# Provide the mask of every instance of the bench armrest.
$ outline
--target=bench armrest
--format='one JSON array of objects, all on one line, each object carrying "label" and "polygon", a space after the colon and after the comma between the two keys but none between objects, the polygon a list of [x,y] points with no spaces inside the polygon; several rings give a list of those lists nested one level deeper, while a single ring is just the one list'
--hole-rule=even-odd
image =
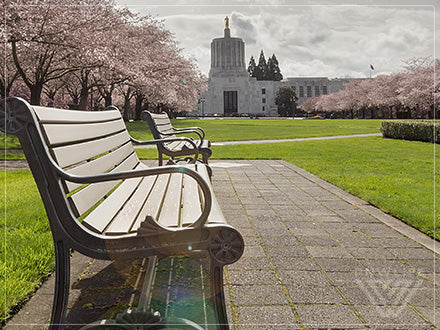
[{"label": "bench armrest", "polygon": [[203,140],[205,137],[205,132],[202,128],[198,127],[192,127],[178,128],[174,128],[173,126],[173,128],[176,132],[186,132],[195,133],[199,135],[201,140]]},{"label": "bench armrest", "polygon": [[141,177],[164,174],[179,173],[192,177],[198,184],[203,192],[204,204],[202,213],[197,220],[192,223],[189,227],[197,228],[203,226],[207,219],[212,207],[212,198],[211,189],[209,185],[201,175],[194,170],[186,167],[176,165],[153,167],[145,169],[115,172],[94,175],[82,176],[70,174],[59,167],[51,157],[49,157],[51,164],[59,176],[68,181],[85,184],[111,181],[127,179]]},{"label": "bench armrest", "polygon": [[201,133],[195,130],[188,130],[184,129],[180,130],[175,130],[177,129],[173,128],[173,132],[171,133],[167,133],[159,131],[158,132],[162,135],[169,136],[173,136],[176,134],[182,134],[189,133],[193,133],[198,135],[200,140],[203,141],[203,137]]},{"label": "bench armrest", "polygon": [[149,140],[141,141],[137,140],[130,136],[132,142],[138,145],[157,145],[169,142],[183,141],[187,142],[191,144],[194,150],[194,156],[193,161],[190,162],[192,163],[196,163],[199,155],[199,150],[196,144],[192,139],[185,137],[180,137],[168,138],[157,140]]}]

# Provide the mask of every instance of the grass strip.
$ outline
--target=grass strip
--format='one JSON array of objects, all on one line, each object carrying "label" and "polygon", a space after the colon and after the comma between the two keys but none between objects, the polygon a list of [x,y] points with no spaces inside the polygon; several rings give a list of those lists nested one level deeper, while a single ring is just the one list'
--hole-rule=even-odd
[{"label": "grass strip", "polygon": [[53,242],[47,217],[33,177],[29,169],[9,172],[0,171],[0,181],[7,190],[1,189],[0,198],[6,203],[1,203],[1,214],[0,223],[1,231],[4,235],[4,239],[0,240],[0,272],[1,276],[0,291],[5,294],[5,299],[0,299],[0,320],[4,321],[13,310],[28,299],[30,295],[41,282],[46,277],[53,271],[55,264]]}]

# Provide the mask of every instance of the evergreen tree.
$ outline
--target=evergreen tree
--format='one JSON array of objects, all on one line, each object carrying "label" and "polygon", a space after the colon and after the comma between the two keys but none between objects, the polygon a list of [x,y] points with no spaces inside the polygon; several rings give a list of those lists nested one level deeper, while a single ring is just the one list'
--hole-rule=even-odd
[{"label": "evergreen tree", "polygon": [[250,76],[251,77],[255,77],[255,73],[256,65],[255,59],[251,56],[248,68],[247,70]]},{"label": "evergreen tree", "polygon": [[273,61],[272,57],[270,57],[267,62],[267,67],[266,78],[265,80],[275,81],[274,80],[274,68]]},{"label": "evergreen tree", "polygon": [[266,80],[267,70],[267,63],[264,54],[263,50],[261,50],[261,51],[258,64],[255,70],[255,76],[257,79],[258,80]]},{"label": "evergreen tree", "polygon": [[268,80],[279,81],[283,80],[283,76],[280,71],[279,64],[279,63],[274,53],[270,59],[269,57],[268,64]]},{"label": "evergreen tree", "polygon": [[298,99],[292,87],[288,86],[282,86],[277,90],[276,94],[275,103],[278,107],[278,112],[280,116],[287,117],[294,117],[297,105],[296,102]]},{"label": "evergreen tree", "polygon": [[250,76],[250,77],[254,77],[258,80],[275,81],[280,81],[284,78],[280,71],[279,63],[274,53],[266,62],[263,50],[261,50],[258,64],[257,66],[253,56],[251,56],[248,68],[247,70]]}]

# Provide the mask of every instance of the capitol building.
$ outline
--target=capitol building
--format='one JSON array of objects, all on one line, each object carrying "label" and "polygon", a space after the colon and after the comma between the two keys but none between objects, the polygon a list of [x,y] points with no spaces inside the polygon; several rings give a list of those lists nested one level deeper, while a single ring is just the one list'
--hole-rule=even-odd
[{"label": "capitol building", "polygon": [[292,86],[298,98],[297,104],[299,105],[308,98],[328,94],[343,89],[346,84],[354,79],[330,79],[326,77],[290,77],[280,81],[262,81],[250,76],[246,68],[245,53],[245,42],[240,38],[232,37],[227,17],[223,37],[213,39],[211,43],[211,66],[209,74],[209,85],[208,90],[201,94],[198,106],[199,115],[206,116],[218,115],[223,116],[232,116],[246,114],[254,114],[262,116],[278,116],[277,107],[275,103],[276,91],[282,86]]}]

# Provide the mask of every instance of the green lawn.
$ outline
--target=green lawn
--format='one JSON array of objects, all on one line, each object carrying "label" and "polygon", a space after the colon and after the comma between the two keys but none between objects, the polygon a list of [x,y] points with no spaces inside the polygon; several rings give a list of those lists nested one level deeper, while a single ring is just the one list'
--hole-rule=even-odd
[{"label": "green lawn", "polygon": [[[242,119],[177,119],[172,121],[175,127],[189,127],[196,126],[204,129],[209,139],[214,142],[227,141],[258,140],[281,139],[324,136],[343,135],[374,133],[380,133],[380,126],[381,120],[303,120],[281,119],[260,119],[256,120]],[[134,138],[147,140],[152,138],[146,123],[142,122],[131,122],[126,125]]]},{"label": "green lawn", "polygon": [[[0,291],[5,294],[4,299],[0,299],[0,322],[4,319],[13,307],[26,300],[41,282],[43,278],[49,275],[54,269],[54,256],[53,243],[45,211],[32,176],[29,170],[21,170],[10,172],[0,171],[0,182],[4,188],[0,193],[0,199],[5,202],[1,204],[1,211],[0,226],[4,237],[0,242],[0,272],[1,276]],[[5,303],[7,309],[5,314]]]},{"label": "green lawn", "polygon": [[[434,148],[439,146],[426,143],[384,139],[375,137],[336,140],[293,142],[273,144],[213,146],[213,158],[222,159],[283,159],[305,169],[334,184],[366,200],[424,232],[436,238],[440,237],[434,222],[440,223],[438,214],[434,219],[434,203],[440,205],[440,194],[434,199],[434,175],[439,176],[438,164],[434,173],[435,160],[439,165],[438,151],[434,160]],[[6,197],[3,190],[0,196],[6,203],[0,211],[7,217],[0,220],[6,239],[0,243],[1,252],[0,269],[2,276],[6,275],[6,282],[2,279],[0,283],[0,290],[6,293],[6,300],[0,300],[0,320],[4,319],[14,306],[26,300],[41,280],[51,272],[54,266],[52,241],[49,227],[41,201],[30,171],[16,171],[14,172],[0,172],[0,184],[6,188]],[[267,120],[239,120],[187,120],[177,121],[175,125],[205,126],[209,138],[220,139],[221,131],[236,132],[233,140],[254,135],[254,130],[266,131],[264,138],[285,138],[278,130],[291,130],[289,137],[300,137],[296,131],[304,130],[306,125],[311,125],[310,130],[322,131],[318,135],[325,135],[329,130],[340,129],[344,135],[349,127],[357,130],[352,134],[378,132],[379,121],[319,120],[300,121],[286,120],[271,120],[273,126],[265,127]],[[141,138],[147,129],[143,123],[130,123],[129,128],[135,137]],[[136,150],[141,158],[154,158],[158,155],[155,149]],[[312,125],[331,125],[318,128]],[[440,191],[438,181],[435,190]],[[217,129],[208,125],[219,125]]]}]

